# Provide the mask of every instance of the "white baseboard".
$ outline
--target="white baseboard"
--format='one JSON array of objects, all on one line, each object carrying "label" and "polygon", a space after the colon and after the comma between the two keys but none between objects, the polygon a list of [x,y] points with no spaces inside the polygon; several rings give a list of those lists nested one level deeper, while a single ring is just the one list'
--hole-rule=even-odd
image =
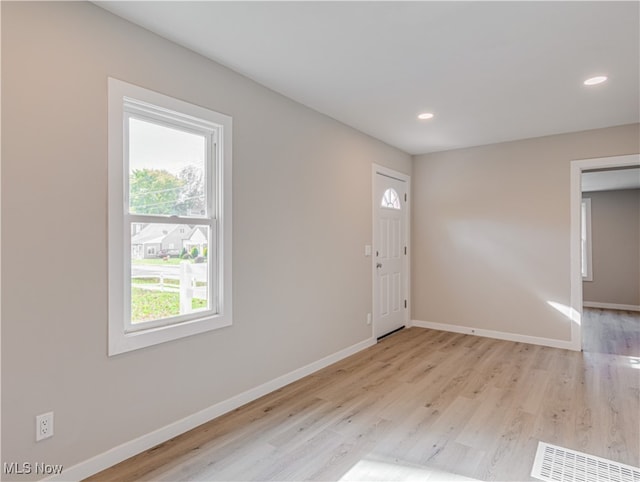
[{"label": "white baseboard", "polygon": [[590,308],[612,309],[617,310],[636,311],[640,311],[640,305],[615,304],[611,303],[606,303],[583,301],[583,307]]},{"label": "white baseboard", "polygon": [[546,346],[571,350],[576,350],[571,341],[567,341],[540,337],[535,337],[526,335],[475,328],[458,325],[447,324],[424,321],[416,320],[412,320],[412,325],[418,327],[433,329],[443,331],[459,333],[517,342]]},{"label": "white baseboard", "polygon": [[370,338],[284,375],[211,406],[191,415],[130,441],[126,442],[107,451],[75,465],[67,469],[61,474],[44,479],[54,481],[78,481],[88,477],[194,428],[300,379],[375,344],[375,338]]}]

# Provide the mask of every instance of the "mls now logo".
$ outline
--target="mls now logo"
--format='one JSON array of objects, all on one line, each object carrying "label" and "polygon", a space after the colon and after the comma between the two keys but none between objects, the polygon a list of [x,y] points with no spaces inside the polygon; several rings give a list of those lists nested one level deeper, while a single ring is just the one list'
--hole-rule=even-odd
[{"label": "mls now logo", "polygon": [[29,462],[20,463],[16,462],[5,462],[3,465],[3,472],[7,475],[26,475],[30,474],[47,475],[57,475],[62,473],[63,465],[59,464],[53,464],[37,463],[33,464]]}]

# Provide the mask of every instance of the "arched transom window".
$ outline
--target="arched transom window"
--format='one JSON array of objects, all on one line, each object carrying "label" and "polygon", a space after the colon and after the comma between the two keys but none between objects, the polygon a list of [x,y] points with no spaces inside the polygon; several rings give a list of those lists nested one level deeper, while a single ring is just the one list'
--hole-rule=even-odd
[{"label": "arched transom window", "polygon": [[392,188],[389,188],[384,192],[381,203],[381,207],[400,210],[401,209],[401,205],[399,197],[396,191]]}]

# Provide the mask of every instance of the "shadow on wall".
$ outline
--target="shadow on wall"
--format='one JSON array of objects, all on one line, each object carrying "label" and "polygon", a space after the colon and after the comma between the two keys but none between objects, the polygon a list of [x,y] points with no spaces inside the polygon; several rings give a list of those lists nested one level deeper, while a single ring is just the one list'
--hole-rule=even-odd
[{"label": "shadow on wall", "polygon": [[[566,287],[562,283],[562,270],[551,262],[548,256],[562,241],[556,231],[537,226],[473,219],[461,219],[447,222],[446,229],[451,245],[447,255],[450,259],[455,258],[455,265],[458,272],[454,275],[457,283],[467,285],[464,293],[475,293],[472,303],[499,304],[493,311],[518,313],[530,309],[543,310],[551,315],[555,324],[559,319],[568,339],[570,332],[571,323],[580,324],[580,313],[569,306],[568,293],[566,302],[558,301]],[[550,314],[561,313],[562,319]],[[448,276],[443,268],[443,276]],[[546,319],[552,318],[542,315]]]}]

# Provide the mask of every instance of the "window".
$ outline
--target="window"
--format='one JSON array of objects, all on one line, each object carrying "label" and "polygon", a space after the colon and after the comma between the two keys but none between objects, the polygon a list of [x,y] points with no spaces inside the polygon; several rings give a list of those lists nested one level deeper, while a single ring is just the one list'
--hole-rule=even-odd
[{"label": "window", "polygon": [[583,198],[581,205],[581,268],[583,281],[592,281],[592,257],[591,234],[591,198]]},{"label": "window", "polygon": [[109,356],[231,325],[231,117],[111,78],[109,82]]},{"label": "window", "polygon": [[392,188],[388,188],[384,193],[382,198],[381,207],[385,208],[401,210],[401,204],[397,192]]}]

